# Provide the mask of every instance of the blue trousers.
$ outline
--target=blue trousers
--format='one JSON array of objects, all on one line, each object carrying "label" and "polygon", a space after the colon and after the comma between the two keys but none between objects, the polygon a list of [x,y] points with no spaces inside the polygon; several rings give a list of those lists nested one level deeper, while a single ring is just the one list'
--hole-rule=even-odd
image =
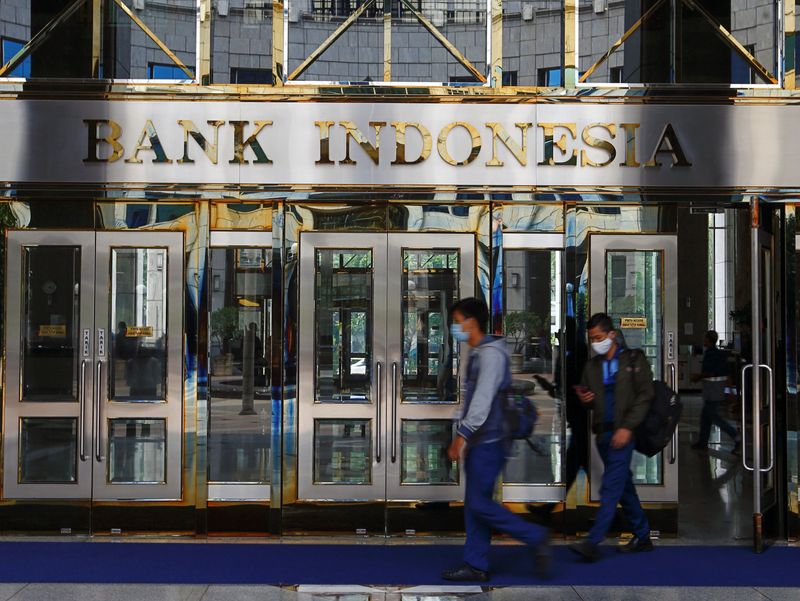
[{"label": "blue trousers", "polygon": [[637,494],[630,467],[634,446],[633,442],[620,449],[614,449],[609,445],[613,434],[609,432],[598,436],[596,440],[597,449],[604,463],[604,471],[600,488],[601,505],[588,536],[590,543],[599,544],[604,540],[613,522],[618,504],[621,505],[627,519],[632,526],[634,535],[640,538],[649,537],[649,524]]},{"label": "blue trousers", "polygon": [[477,570],[488,571],[490,542],[493,529],[509,535],[534,548],[546,540],[547,532],[545,528],[527,522],[493,500],[495,485],[506,461],[505,442],[499,441],[491,443],[480,444],[467,450],[464,464],[466,483],[464,513],[465,517],[466,539],[464,554],[464,562]]}]

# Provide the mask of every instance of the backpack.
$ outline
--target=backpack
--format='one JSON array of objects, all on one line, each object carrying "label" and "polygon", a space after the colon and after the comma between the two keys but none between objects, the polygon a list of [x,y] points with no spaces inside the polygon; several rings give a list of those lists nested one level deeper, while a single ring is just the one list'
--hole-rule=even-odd
[{"label": "backpack", "polygon": [[[635,450],[649,457],[653,457],[665,448],[670,442],[678,425],[683,407],[678,394],[663,381],[657,380],[653,381],[655,395],[648,411],[644,419],[634,432],[635,440]],[[631,351],[631,365],[635,357],[635,353]]]},{"label": "backpack", "polygon": [[[509,437],[513,440],[525,440],[533,449],[533,445],[529,438],[533,432],[535,424],[538,420],[538,411],[533,401],[522,392],[514,389],[512,379],[509,374],[507,385],[503,390],[502,408],[504,420]],[[510,359],[507,358],[507,376],[510,372]]]}]

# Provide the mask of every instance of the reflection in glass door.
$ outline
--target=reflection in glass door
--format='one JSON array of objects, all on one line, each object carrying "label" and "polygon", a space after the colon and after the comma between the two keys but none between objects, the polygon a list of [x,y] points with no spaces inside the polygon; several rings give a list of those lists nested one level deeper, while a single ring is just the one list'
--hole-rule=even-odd
[{"label": "reflection in glass door", "polygon": [[387,335],[390,370],[388,374],[386,424],[388,465],[387,496],[388,501],[440,501],[463,499],[463,484],[458,464],[447,457],[446,451],[454,435],[454,416],[459,402],[458,363],[460,353],[449,333],[450,320],[449,309],[457,299],[474,295],[474,236],[467,234],[389,234]]},{"label": "reflection in glass door", "polygon": [[[592,234],[590,238],[590,290],[591,296],[590,313],[605,312],[610,315],[628,347],[642,349],[648,358],[655,379],[662,379],[677,390],[677,236],[632,234],[628,236]],[[641,501],[678,502],[678,484],[677,439],[661,453],[651,458],[635,453],[631,466]],[[592,444],[591,499],[598,500],[602,464]]]},{"label": "reflection in glass door", "polygon": [[217,501],[268,500],[270,496],[272,400],[271,395],[272,255],[272,234],[267,232],[211,232],[209,301],[210,321],[209,377],[210,387],[208,450],[209,476],[209,499]]},{"label": "reflection in glass door", "polygon": [[6,340],[8,353],[4,431],[4,498],[124,500],[181,498],[182,410],[182,233],[68,233],[21,231],[8,233],[7,316]]},{"label": "reflection in glass door", "polygon": [[516,440],[503,475],[503,499],[508,502],[563,501],[565,496],[563,454],[565,446],[565,405],[563,399],[561,380],[560,344],[563,332],[561,296],[562,292],[562,260],[563,236],[559,234],[509,234],[502,236],[503,294],[502,298],[503,330],[510,354],[513,386],[533,399],[539,412],[539,420],[530,444]]},{"label": "reflection in glass door", "polygon": [[474,293],[474,236],[454,234],[342,234],[303,233],[300,240],[300,291],[298,497],[304,500],[358,500],[362,501],[459,500],[463,495],[457,464],[445,456],[453,434],[453,417],[459,401],[457,350],[450,336],[448,308],[459,298]]}]

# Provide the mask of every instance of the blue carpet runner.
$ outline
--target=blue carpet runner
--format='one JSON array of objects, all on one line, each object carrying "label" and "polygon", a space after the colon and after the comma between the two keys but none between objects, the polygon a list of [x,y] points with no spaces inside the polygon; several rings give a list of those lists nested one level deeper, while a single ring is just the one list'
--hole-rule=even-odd
[{"label": "blue carpet runner", "polygon": [[[245,584],[288,585],[313,584],[410,585],[443,584],[439,572],[460,563],[461,547],[456,545],[296,544],[160,543],[110,542],[21,542],[0,542],[0,582],[74,583]],[[554,546],[553,577],[544,582],[533,576],[531,556],[523,546],[501,545],[492,548],[490,585],[671,586],[755,586],[800,587],[800,548],[775,547],[758,556],[744,546],[693,547],[683,546],[661,546],[651,553],[623,557],[608,546],[603,560],[595,564],[583,564],[564,546]]]}]

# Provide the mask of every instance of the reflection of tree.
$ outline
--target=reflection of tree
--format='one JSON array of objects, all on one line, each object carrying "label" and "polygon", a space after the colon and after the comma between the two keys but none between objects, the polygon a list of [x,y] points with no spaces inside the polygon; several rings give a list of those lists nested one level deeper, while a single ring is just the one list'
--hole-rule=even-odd
[{"label": "reflection of tree", "polygon": [[232,344],[241,338],[242,333],[239,324],[239,316],[237,308],[228,306],[215,310],[211,315],[211,336],[220,346],[223,353],[230,353]]},{"label": "reflection of tree", "polygon": [[522,354],[526,345],[530,338],[545,329],[549,327],[549,317],[544,319],[539,315],[533,312],[527,311],[512,311],[505,314],[504,327],[505,334],[514,340],[514,354]]}]

